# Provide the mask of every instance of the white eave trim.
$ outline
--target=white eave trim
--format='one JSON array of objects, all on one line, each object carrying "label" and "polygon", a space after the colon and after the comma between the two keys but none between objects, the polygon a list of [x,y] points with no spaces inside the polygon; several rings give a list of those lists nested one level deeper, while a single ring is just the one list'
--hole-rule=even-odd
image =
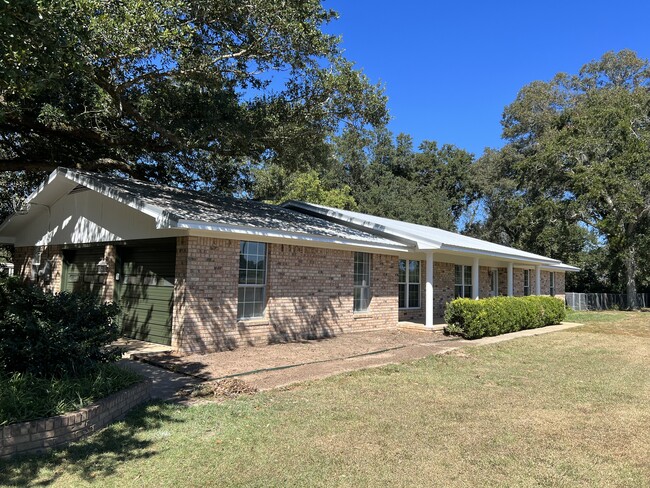
[{"label": "white eave trim", "polygon": [[551,266],[563,264],[560,261],[549,258],[538,257],[538,258],[511,254],[504,252],[492,251],[469,248],[452,245],[442,245],[440,249],[442,251],[447,251],[460,253],[470,255],[474,255],[487,256],[504,260],[514,261],[526,264],[535,264]]},{"label": "white eave trim", "polygon": [[559,272],[577,272],[581,271],[581,268],[569,265],[563,263],[558,265],[552,266],[542,266],[542,270],[546,271]]},{"label": "white eave trim", "polygon": [[173,227],[183,229],[237,234],[248,236],[289,239],[294,241],[296,240],[326,244],[333,244],[377,249],[395,251],[409,251],[408,247],[398,244],[393,245],[386,243],[374,243],[368,241],[325,236],[299,233],[267,228],[242,226],[223,224],[189,220],[179,220]]}]

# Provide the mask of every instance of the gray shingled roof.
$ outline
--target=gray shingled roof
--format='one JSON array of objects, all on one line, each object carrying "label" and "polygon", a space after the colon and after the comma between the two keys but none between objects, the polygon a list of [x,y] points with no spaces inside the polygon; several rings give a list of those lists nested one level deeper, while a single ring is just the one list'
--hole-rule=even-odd
[{"label": "gray shingled roof", "polygon": [[278,206],[250,200],[216,196],[205,192],[174,188],[133,179],[125,179],[77,170],[61,169],[68,177],[81,184],[108,196],[127,202],[136,207],[153,206],[161,209],[172,222],[186,220],[214,224],[251,227],[346,240],[358,241],[372,245],[387,245],[393,247],[401,247],[398,242],[309,215]]}]

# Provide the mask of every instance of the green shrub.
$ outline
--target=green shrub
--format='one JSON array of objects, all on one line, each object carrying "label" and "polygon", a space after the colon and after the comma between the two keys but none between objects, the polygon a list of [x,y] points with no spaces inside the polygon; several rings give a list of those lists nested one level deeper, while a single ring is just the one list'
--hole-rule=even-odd
[{"label": "green shrub", "polygon": [[526,297],[497,297],[475,300],[464,298],[457,299],[447,304],[445,312],[445,320],[448,325],[446,329],[448,333],[460,334],[468,339],[474,339],[486,336],[493,336],[525,329],[531,329],[560,323],[564,320],[566,313],[564,301],[553,297],[543,296],[530,296]]},{"label": "green shrub", "polygon": [[63,292],[59,294],[46,293],[36,286],[26,284],[15,278],[0,278],[0,374],[26,373],[40,377],[61,377],[83,373],[97,364],[117,360],[120,352],[106,347],[120,335],[115,319],[120,309],[114,304],[98,304],[96,298],[88,295],[80,295]]},{"label": "green shrub", "polygon": [[28,373],[0,374],[0,425],[52,416],[79,409],[107,396],[130,386],[141,379],[136,373],[113,364],[99,364],[84,373],[73,377],[67,376],[60,378],[45,378]]}]

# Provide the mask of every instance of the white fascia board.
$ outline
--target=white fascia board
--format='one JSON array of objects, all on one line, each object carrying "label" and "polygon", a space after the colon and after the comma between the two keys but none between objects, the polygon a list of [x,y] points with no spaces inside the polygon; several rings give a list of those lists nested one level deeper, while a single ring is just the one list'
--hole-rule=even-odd
[{"label": "white fascia board", "polygon": [[456,252],[471,255],[486,256],[528,264],[545,264],[550,266],[563,264],[560,261],[549,258],[539,257],[541,258],[536,258],[524,256],[520,256],[506,253],[502,253],[494,251],[488,251],[449,245],[442,245],[441,250]]},{"label": "white fascia board", "polygon": [[289,239],[293,241],[297,240],[325,244],[332,244],[395,251],[408,251],[407,247],[396,243],[395,245],[380,243],[374,243],[366,241],[299,233],[259,227],[252,227],[231,225],[188,220],[179,220],[174,227],[181,229],[196,230],[261,237]]},{"label": "white fascia board", "polygon": [[562,263],[558,265],[548,266],[542,266],[542,270],[548,271],[565,272],[578,272],[582,269],[580,268]]}]

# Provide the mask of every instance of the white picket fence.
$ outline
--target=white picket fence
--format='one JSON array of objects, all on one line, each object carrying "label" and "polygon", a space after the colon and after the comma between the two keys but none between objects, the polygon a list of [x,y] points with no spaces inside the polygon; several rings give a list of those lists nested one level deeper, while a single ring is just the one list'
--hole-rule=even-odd
[{"label": "white picket fence", "polygon": [[[572,309],[577,311],[594,310],[625,309],[628,305],[627,294],[599,293],[566,293],[565,298],[567,306]],[[637,305],[644,308],[650,307],[650,294],[646,293],[639,293],[637,296]]]}]

